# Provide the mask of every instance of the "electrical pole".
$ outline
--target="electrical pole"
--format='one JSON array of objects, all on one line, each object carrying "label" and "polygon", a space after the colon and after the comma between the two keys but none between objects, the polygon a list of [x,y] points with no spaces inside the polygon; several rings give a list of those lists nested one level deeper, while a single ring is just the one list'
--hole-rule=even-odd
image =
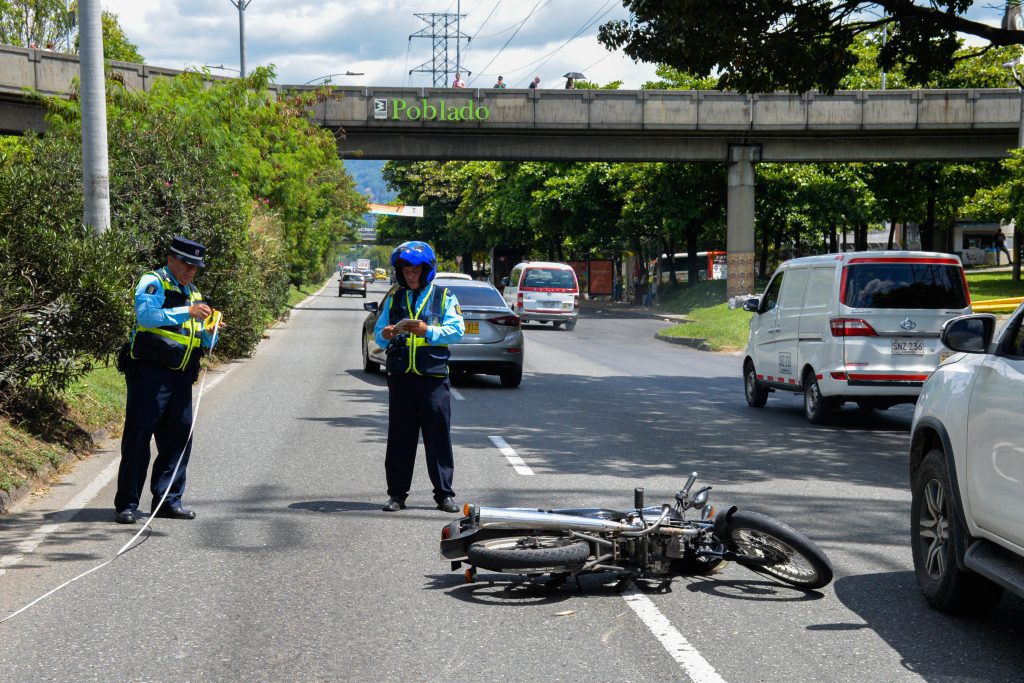
[{"label": "electrical pole", "polygon": [[246,51],[245,22],[245,11],[252,0],[228,0],[238,9],[239,15],[240,68],[240,76],[245,77],[247,72],[246,67],[247,56]]},{"label": "electrical pole", "polygon": [[84,223],[91,228],[96,236],[103,234],[110,227],[109,192],[108,148],[101,13],[99,0],[79,0],[80,67],[84,212]]},{"label": "electrical pole", "polygon": [[[459,31],[461,14],[443,13],[414,14],[429,26],[409,36],[409,41],[413,38],[428,38],[432,39],[433,53],[432,59],[409,71],[410,74],[417,72],[432,74],[434,87],[444,87],[450,84],[449,74],[461,71],[464,75],[472,72],[462,70],[460,62],[460,47],[462,39],[470,40]],[[454,62],[450,59],[449,44],[453,39],[456,44],[456,54]]]}]

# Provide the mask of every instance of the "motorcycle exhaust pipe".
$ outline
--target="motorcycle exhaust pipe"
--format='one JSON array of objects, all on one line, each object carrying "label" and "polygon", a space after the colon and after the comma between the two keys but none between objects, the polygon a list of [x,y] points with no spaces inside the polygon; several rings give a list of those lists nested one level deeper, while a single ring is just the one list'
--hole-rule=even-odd
[{"label": "motorcycle exhaust pipe", "polygon": [[480,528],[511,529],[600,531],[635,531],[635,527],[611,520],[545,512],[538,510],[499,508],[480,507],[478,514]]}]

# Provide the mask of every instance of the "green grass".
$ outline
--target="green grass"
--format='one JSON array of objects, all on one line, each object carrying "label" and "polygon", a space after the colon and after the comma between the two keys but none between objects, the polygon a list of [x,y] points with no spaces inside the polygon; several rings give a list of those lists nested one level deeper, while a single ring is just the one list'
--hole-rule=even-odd
[{"label": "green grass", "polygon": [[971,272],[967,274],[968,285],[972,301],[979,301],[1024,296],[1024,281],[1013,282],[1011,278],[1012,274],[1008,271],[999,271],[995,272]]},{"label": "green grass", "polygon": [[742,349],[746,345],[751,314],[740,309],[729,310],[726,300],[726,281],[704,281],[692,287],[682,286],[665,296],[656,309],[661,312],[686,315],[690,322],[668,327],[660,332],[659,336],[695,338],[705,339],[711,350],[717,351]]},{"label": "green grass", "polygon": [[0,418],[0,490],[13,490],[45,472],[51,467],[57,468],[69,454],[68,449],[44,442],[31,436],[5,418]]},{"label": "green grass", "polygon": [[[713,351],[741,349],[745,347],[748,336],[750,314],[740,309],[729,310],[726,300],[726,283],[722,281],[705,281],[691,288],[682,287],[667,295],[656,310],[662,312],[686,315],[691,322],[669,327],[658,334],[662,336],[671,337],[703,338]],[[1024,296],[1024,282],[1012,282],[1010,271],[968,273],[967,278],[972,300],[977,301]],[[767,283],[761,282],[756,289],[759,293]]]},{"label": "green grass", "polygon": [[309,284],[298,287],[293,284],[290,288],[286,306],[290,309],[311,295],[318,292],[327,282],[319,284]]}]

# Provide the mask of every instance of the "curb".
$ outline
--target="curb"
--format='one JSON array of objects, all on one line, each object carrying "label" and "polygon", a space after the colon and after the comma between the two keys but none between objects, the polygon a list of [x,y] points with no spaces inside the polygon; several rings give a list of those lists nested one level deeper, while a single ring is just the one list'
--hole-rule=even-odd
[{"label": "curb", "polygon": [[705,338],[681,337],[673,337],[657,333],[655,339],[672,344],[685,346],[696,349],[700,351],[711,352],[713,350]]}]

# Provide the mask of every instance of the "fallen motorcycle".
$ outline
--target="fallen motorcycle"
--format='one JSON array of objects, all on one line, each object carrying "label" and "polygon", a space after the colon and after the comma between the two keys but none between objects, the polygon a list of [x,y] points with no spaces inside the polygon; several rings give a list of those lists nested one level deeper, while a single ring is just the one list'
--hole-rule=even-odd
[{"label": "fallen motorcycle", "polygon": [[635,580],[668,582],[677,575],[707,574],[729,561],[801,589],[812,590],[826,586],[834,575],[827,556],[806,536],[768,516],[731,507],[718,513],[708,502],[712,486],[704,486],[690,493],[698,474],[692,473],[672,504],[645,508],[643,488],[634,489],[634,509],[619,511],[600,508],[577,508],[544,510],[463,506],[464,517],[442,528],[441,555],[455,570],[468,563],[465,575],[467,582],[475,580],[478,568],[499,572],[536,576],[550,574],[559,582],[571,576],[605,572],[616,573],[624,584]]}]

